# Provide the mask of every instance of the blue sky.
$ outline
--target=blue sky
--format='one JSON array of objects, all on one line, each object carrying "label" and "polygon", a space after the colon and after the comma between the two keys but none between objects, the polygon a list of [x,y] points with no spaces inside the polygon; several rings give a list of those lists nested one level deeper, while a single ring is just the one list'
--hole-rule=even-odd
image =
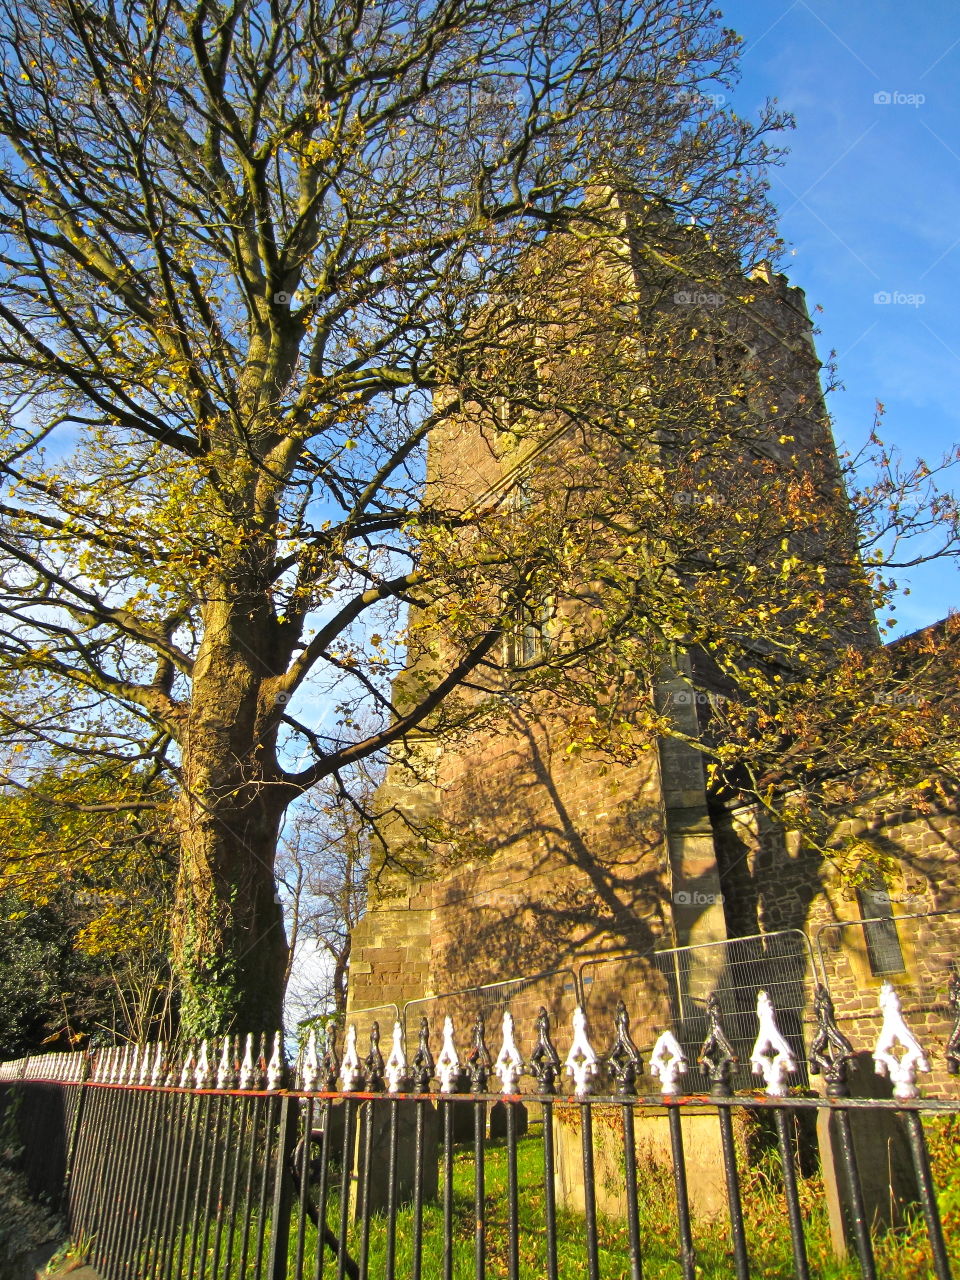
[{"label": "blue sky", "polygon": [[[881,433],[909,458],[937,459],[960,438],[960,65],[960,7],[955,0],[920,0],[917,7],[881,0],[720,0],[725,22],[744,36],[742,80],[731,101],[741,115],[753,115],[762,99],[774,96],[797,120],[788,138],[791,156],[773,177],[772,195],[781,213],[781,230],[790,247],[783,268],[806,291],[809,307],[820,306],[818,347],[822,358],[835,349],[844,389],[830,397],[838,441],[860,445],[870,428],[876,400],[887,408]],[[960,607],[960,575],[951,563],[910,571],[911,595],[898,606],[900,629],[909,631]]]}]

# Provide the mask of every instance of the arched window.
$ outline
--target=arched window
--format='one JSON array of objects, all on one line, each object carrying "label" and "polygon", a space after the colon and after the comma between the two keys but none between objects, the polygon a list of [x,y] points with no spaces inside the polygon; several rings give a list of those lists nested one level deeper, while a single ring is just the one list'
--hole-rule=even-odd
[{"label": "arched window", "polygon": [[537,606],[520,605],[516,607],[513,627],[503,637],[503,661],[507,667],[519,667],[529,665],[543,659],[548,649],[550,626],[553,614],[552,599],[548,600]]},{"label": "arched window", "polygon": [[864,942],[871,971],[874,976],[883,977],[904,972],[906,968],[902,948],[893,913],[889,888],[883,876],[875,866],[866,867],[864,878],[856,892],[863,925]]}]

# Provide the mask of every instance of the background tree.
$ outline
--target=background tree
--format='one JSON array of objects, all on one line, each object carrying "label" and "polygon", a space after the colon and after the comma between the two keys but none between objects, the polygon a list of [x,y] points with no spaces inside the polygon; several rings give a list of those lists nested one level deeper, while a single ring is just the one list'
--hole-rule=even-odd
[{"label": "background tree", "polygon": [[286,1012],[304,1018],[330,1013],[341,1015],[346,1011],[348,971],[352,931],[366,908],[373,824],[375,781],[367,773],[353,778],[350,792],[343,792],[328,783],[317,787],[292,810],[281,842],[277,874],[287,918],[290,956],[286,978]]},{"label": "background tree", "polygon": [[98,1032],[142,1042],[151,1036],[170,1037],[176,1022],[169,958],[168,921],[175,863],[169,792],[132,767],[78,767],[75,761],[54,759],[26,785],[8,780],[0,796],[0,948],[4,957],[3,1041],[8,1055],[37,1050],[41,1044],[76,1045]]},{"label": "background tree", "polygon": [[[334,5],[323,0],[57,3],[3,0],[0,105],[0,370],[4,407],[1,641],[10,671],[32,682],[32,721],[42,725],[49,705],[80,696],[82,712],[51,730],[62,746],[151,756],[173,771],[179,790],[180,875],[172,932],[185,1020],[192,1031],[276,1024],[288,954],[273,875],[278,833],[286,807],[320,781],[428,724],[438,734],[477,714],[478,699],[451,696],[497,649],[526,597],[544,593],[551,546],[574,558],[598,487],[581,485],[518,539],[496,500],[479,511],[424,483],[425,442],[468,403],[494,408],[501,428],[554,416],[626,430],[631,414],[611,415],[595,361],[600,349],[618,361],[621,402],[637,395],[637,323],[656,312],[655,299],[605,299],[625,308],[612,343],[577,345],[575,307],[551,331],[529,247],[566,228],[572,243],[606,242],[628,206],[655,248],[663,226],[693,220],[701,234],[660,244],[672,270],[726,279],[769,250],[772,234],[763,176],[775,112],[750,125],[722,108],[713,89],[734,75],[738,41],[699,0],[660,0],[612,5],[472,0]],[[419,643],[403,625],[409,607],[443,613],[452,643],[420,665],[395,703],[388,684]],[[573,378],[545,377],[516,353],[533,327]],[[319,727],[311,710],[322,695],[339,709]],[[692,427],[689,401],[670,411],[679,434]],[[373,730],[358,736],[360,700]]]}]

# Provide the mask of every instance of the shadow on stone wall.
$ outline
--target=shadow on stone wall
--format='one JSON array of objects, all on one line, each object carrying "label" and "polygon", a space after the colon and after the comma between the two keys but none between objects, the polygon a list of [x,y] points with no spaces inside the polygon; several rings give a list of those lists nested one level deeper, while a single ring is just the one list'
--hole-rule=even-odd
[{"label": "shadow on stone wall", "polygon": [[436,886],[435,905],[444,911],[436,987],[505,979],[566,965],[596,951],[646,951],[669,942],[669,909],[664,900],[665,880],[662,824],[659,806],[636,785],[620,798],[596,770],[567,758],[558,767],[546,725],[522,725],[497,767],[465,771],[450,788],[450,820],[469,819],[488,844],[490,860],[461,869]]}]

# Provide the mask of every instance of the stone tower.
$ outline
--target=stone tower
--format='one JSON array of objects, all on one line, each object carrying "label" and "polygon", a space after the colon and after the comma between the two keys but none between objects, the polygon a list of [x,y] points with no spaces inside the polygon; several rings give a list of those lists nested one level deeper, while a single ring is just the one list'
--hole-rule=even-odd
[{"label": "stone tower", "polygon": [[[636,953],[724,939],[727,935],[717,844],[700,753],[675,738],[666,737],[637,764],[616,768],[567,753],[562,746],[562,714],[548,710],[534,717],[510,711],[495,732],[480,731],[454,748],[440,749],[427,737],[410,740],[394,756],[379,794],[380,808],[401,816],[385,829],[385,842],[409,843],[411,829],[457,837],[459,856],[423,875],[392,868],[373,878],[367,914],[354,931],[350,968],[350,1009],[357,1010],[562,968],[590,954]],[[803,292],[766,268],[751,279],[742,328],[754,363],[778,389],[784,433],[811,473],[826,469],[835,484],[836,461],[822,403],[818,364]],[[703,689],[710,686],[709,662],[681,654],[652,693],[658,704],[668,706],[679,728],[696,729]],[[483,494],[497,478],[500,461],[489,458],[461,421],[430,443],[434,458],[455,454],[461,482]],[[678,288],[670,304],[683,307],[690,292]]]}]

